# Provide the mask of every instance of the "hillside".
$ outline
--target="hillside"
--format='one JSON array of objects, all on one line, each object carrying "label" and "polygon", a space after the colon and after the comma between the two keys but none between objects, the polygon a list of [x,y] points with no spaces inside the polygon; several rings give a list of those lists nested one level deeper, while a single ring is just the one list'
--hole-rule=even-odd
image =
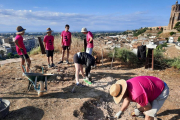
[{"label": "hillside", "polygon": [[[98,64],[97,68],[92,70],[92,75],[94,83],[84,88],[76,88],[76,93],[70,93],[73,87],[75,82],[74,77],[74,64],[66,65],[67,64],[59,65],[57,63],[59,60],[60,54],[56,54],[54,55],[56,67],[49,70],[46,65],[46,57],[41,55],[30,56],[33,58],[32,63],[32,69],[35,72],[42,72],[39,68],[40,66],[44,66],[46,73],[53,73],[57,75],[56,79],[48,82],[48,90],[43,97],[37,97],[37,93],[34,91],[27,92],[27,88],[28,82],[27,78],[21,76],[21,71],[18,63],[6,64],[0,68],[0,83],[1,89],[0,98],[6,99],[10,100],[11,104],[10,109],[11,113],[3,120],[16,120],[33,119],[51,120],[49,119],[58,120],[60,119],[65,120],[80,120],[84,119],[93,120],[106,120],[106,116],[113,116],[120,108],[120,106],[115,104],[112,98],[109,94],[109,89],[111,85],[120,79],[129,79],[136,76],[143,75],[150,75],[155,76],[160,78],[166,82],[170,88],[170,95],[166,101],[162,108],[158,113],[158,118],[161,118],[163,120],[176,120],[180,119],[179,114],[180,116],[180,102],[179,98],[180,92],[179,93],[180,83],[179,78],[180,76],[179,71],[171,68],[162,71],[156,70],[155,71],[145,70],[143,67],[134,69],[130,68],[122,67],[119,62],[116,61],[113,65],[113,69],[109,69],[110,67],[110,62],[105,62],[103,66]],[[122,118],[123,120],[127,120],[132,119],[129,114],[132,112],[135,105],[136,104],[132,102],[128,110],[127,110]]]}]

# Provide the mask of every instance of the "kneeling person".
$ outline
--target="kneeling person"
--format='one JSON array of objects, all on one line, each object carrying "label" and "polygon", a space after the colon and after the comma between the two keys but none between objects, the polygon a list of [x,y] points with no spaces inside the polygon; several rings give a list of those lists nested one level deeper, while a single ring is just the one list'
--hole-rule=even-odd
[{"label": "kneeling person", "polygon": [[[93,56],[87,53],[83,52],[78,52],[78,53],[74,55],[75,70],[76,70],[75,74],[76,80],[76,85],[84,87],[83,86],[83,85],[79,83],[79,73],[81,70],[81,73],[83,77],[84,78],[88,80],[89,80],[90,76],[90,74],[91,66],[95,66],[95,60]],[[83,65],[86,65],[85,72],[86,70],[86,76],[84,75],[83,70]]]}]

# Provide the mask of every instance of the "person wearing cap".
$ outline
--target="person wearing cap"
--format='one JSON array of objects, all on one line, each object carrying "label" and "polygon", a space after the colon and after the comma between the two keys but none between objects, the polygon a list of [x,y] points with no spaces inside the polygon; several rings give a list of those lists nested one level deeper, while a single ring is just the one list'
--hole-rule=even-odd
[{"label": "person wearing cap", "polygon": [[[44,40],[43,40],[46,51],[46,54],[48,58],[48,65],[49,69],[50,67],[54,67],[55,66],[53,62],[53,58],[54,48],[54,36],[51,35],[52,32],[51,28],[47,28],[47,34],[44,38]],[[50,57],[51,59],[51,65],[50,62]]]},{"label": "person wearing cap", "polygon": [[[89,80],[91,76],[90,77],[91,66],[95,66],[95,60],[93,56],[85,52],[77,52],[79,53],[75,54],[73,59],[74,61],[75,67],[76,73],[75,71],[76,84],[77,86],[84,87],[84,85],[80,84],[79,81],[79,73],[81,70],[81,73],[84,79],[88,80],[89,82]],[[86,75],[84,75],[83,70],[83,65],[84,65],[86,66],[85,71],[86,71]]]},{"label": "person wearing cap", "polygon": [[[16,34],[17,34],[15,38],[15,42],[17,54],[21,57],[21,61],[20,65],[23,72],[24,73],[25,72],[23,68],[25,61],[26,58],[26,60],[28,65],[26,67],[26,72],[29,72],[29,68],[30,68],[31,61],[27,53],[25,46],[23,42],[23,37],[22,37],[24,34],[26,29],[25,29],[21,26],[19,26],[15,29],[17,30]],[[24,53],[24,57],[23,55]],[[25,59],[24,58],[25,56]]]},{"label": "person wearing cap", "polygon": [[162,107],[169,94],[169,89],[166,83],[161,80],[158,78],[151,76],[137,76],[139,77],[135,77],[126,81],[124,80],[120,80],[111,86],[110,91],[110,95],[114,97],[113,98],[116,104],[120,103],[121,100],[124,99],[120,110],[115,116],[116,118],[120,118],[123,113],[128,107],[130,103],[131,102],[135,102],[137,103],[137,107],[131,115],[133,116],[140,117],[145,117],[145,120],[154,120],[155,117],[160,108]]},{"label": "person wearing cap", "polygon": [[82,28],[81,32],[86,35],[86,39],[87,43],[86,53],[88,53],[92,55],[93,47],[93,34],[89,31],[87,31],[87,28]]},{"label": "person wearing cap", "polygon": [[62,59],[58,64],[64,63],[63,62],[64,58],[65,50],[67,50],[67,58],[66,63],[69,64],[69,59],[68,61],[69,57],[69,52],[71,45],[71,32],[69,32],[69,26],[67,23],[65,26],[65,31],[62,31],[61,36],[62,39],[61,40],[62,54]]}]

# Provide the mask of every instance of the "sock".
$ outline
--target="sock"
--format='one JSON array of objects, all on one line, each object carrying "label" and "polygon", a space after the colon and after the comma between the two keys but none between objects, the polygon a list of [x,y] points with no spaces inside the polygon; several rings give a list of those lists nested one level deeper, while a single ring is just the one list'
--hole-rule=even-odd
[{"label": "sock", "polygon": [[80,82],[76,82],[77,86],[79,83]]}]

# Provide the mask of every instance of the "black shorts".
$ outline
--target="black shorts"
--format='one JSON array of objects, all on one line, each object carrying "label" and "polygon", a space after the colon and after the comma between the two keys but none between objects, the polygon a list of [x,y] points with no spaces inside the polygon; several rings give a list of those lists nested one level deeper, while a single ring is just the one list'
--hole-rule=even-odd
[{"label": "black shorts", "polygon": [[65,49],[69,50],[69,46],[63,46],[63,50],[67,50]]},{"label": "black shorts", "polygon": [[53,57],[54,50],[46,50],[46,53],[47,57],[51,57],[49,56]]},{"label": "black shorts", "polygon": [[[24,55],[27,60],[29,57],[29,56],[30,55],[26,54]],[[24,59],[23,55],[20,55],[21,58]]]},{"label": "black shorts", "polygon": [[75,54],[73,59],[74,63],[82,64],[82,62],[80,58],[79,58],[77,54]]}]

